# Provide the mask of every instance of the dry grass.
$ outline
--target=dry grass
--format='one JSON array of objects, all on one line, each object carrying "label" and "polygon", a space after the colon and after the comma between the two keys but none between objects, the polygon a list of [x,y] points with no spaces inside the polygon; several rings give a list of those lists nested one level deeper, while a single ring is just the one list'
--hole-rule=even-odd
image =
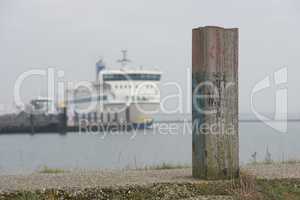
[{"label": "dry grass", "polygon": [[186,164],[187,165],[181,164],[172,164],[163,162],[162,164],[150,166],[146,166],[142,168],[137,169],[140,170],[163,170],[178,169],[182,169],[191,168],[191,166]]},{"label": "dry grass", "polygon": [[44,166],[39,170],[38,171],[39,173],[50,174],[54,174],[65,173],[66,171],[66,170],[58,168],[49,168],[48,166]]},{"label": "dry grass", "polygon": [[262,198],[260,194],[257,190],[257,186],[256,177],[245,173],[241,173],[239,178],[237,179],[232,180],[230,187],[228,192],[232,195],[234,199],[239,200],[261,200]]}]

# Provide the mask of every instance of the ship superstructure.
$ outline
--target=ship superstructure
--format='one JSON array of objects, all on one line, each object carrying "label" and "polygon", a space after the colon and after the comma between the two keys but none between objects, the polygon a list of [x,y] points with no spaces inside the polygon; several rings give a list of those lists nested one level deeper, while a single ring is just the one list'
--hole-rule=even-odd
[{"label": "ship superstructure", "polygon": [[150,126],[153,121],[153,114],[158,112],[160,103],[160,91],[159,86],[162,74],[159,70],[153,69],[153,70],[138,68],[133,68],[128,66],[130,61],[127,57],[127,51],[122,51],[123,55],[122,59],[118,60],[121,64],[121,69],[108,69],[101,59],[96,65],[96,80],[87,84],[86,83],[76,88],[68,89],[67,94],[68,126],[77,126],[83,122],[92,125],[96,125],[100,123],[105,124],[109,124],[113,123],[118,124],[132,124],[139,127]]}]

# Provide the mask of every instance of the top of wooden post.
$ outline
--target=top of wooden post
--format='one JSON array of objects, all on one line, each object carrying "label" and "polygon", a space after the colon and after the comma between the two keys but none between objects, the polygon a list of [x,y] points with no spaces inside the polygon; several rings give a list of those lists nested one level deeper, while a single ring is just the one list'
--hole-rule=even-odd
[{"label": "top of wooden post", "polygon": [[196,30],[194,31],[198,30],[209,29],[213,29],[228,30],[238,30],[238,28],[226,28],[218,26],[205,26],[201,27],[198,27],[193,29],[193,31]]}]

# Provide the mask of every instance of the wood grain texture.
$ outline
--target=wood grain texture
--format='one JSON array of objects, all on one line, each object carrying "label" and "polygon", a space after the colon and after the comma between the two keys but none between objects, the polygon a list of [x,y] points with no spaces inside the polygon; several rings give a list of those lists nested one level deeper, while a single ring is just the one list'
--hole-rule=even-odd
[{"label": "wood grain texture", "polygon": [[195,178],[208,179],[227,179],[236,177],[239,173],[239,155],[238,112],[238,29],[226,29],[218,27],[202,27],[193,30],[192,49],[193,103],[193,140],[192,144],[193,170],[193,175]]}]

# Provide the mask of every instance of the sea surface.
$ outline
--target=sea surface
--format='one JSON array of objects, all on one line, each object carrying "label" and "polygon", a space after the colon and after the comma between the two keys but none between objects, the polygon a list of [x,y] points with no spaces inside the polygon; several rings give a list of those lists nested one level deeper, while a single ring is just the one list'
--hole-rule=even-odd
[{"label": "sea surface", "polygon": [[[62,135],[54,133],[30,135],[26,134],[0,135],[0,174],[9,174],[30,173],[38,170],[44,166],[53,168],[76,169],[113,169],[136,168],[142,168],[146,166],[155,166],[164,163],[179,165],[191,165],[192,144],[191,124],[180,122],[170,122],[166,123],[156,123],[152,129],[123,132],[112,132],[92,133],[84,132]],[[257,151],[257,160],[262,161],[265,159],[267,150],[270,153],[273,160],[279,161],[291,159],[300,159],[300,122],[288,122],[288,129],[286,133],[281,133],[261,122],[240,122],[239,128],[240,138],[240,161],[242,165],[252,161],[251,155]]]}]

